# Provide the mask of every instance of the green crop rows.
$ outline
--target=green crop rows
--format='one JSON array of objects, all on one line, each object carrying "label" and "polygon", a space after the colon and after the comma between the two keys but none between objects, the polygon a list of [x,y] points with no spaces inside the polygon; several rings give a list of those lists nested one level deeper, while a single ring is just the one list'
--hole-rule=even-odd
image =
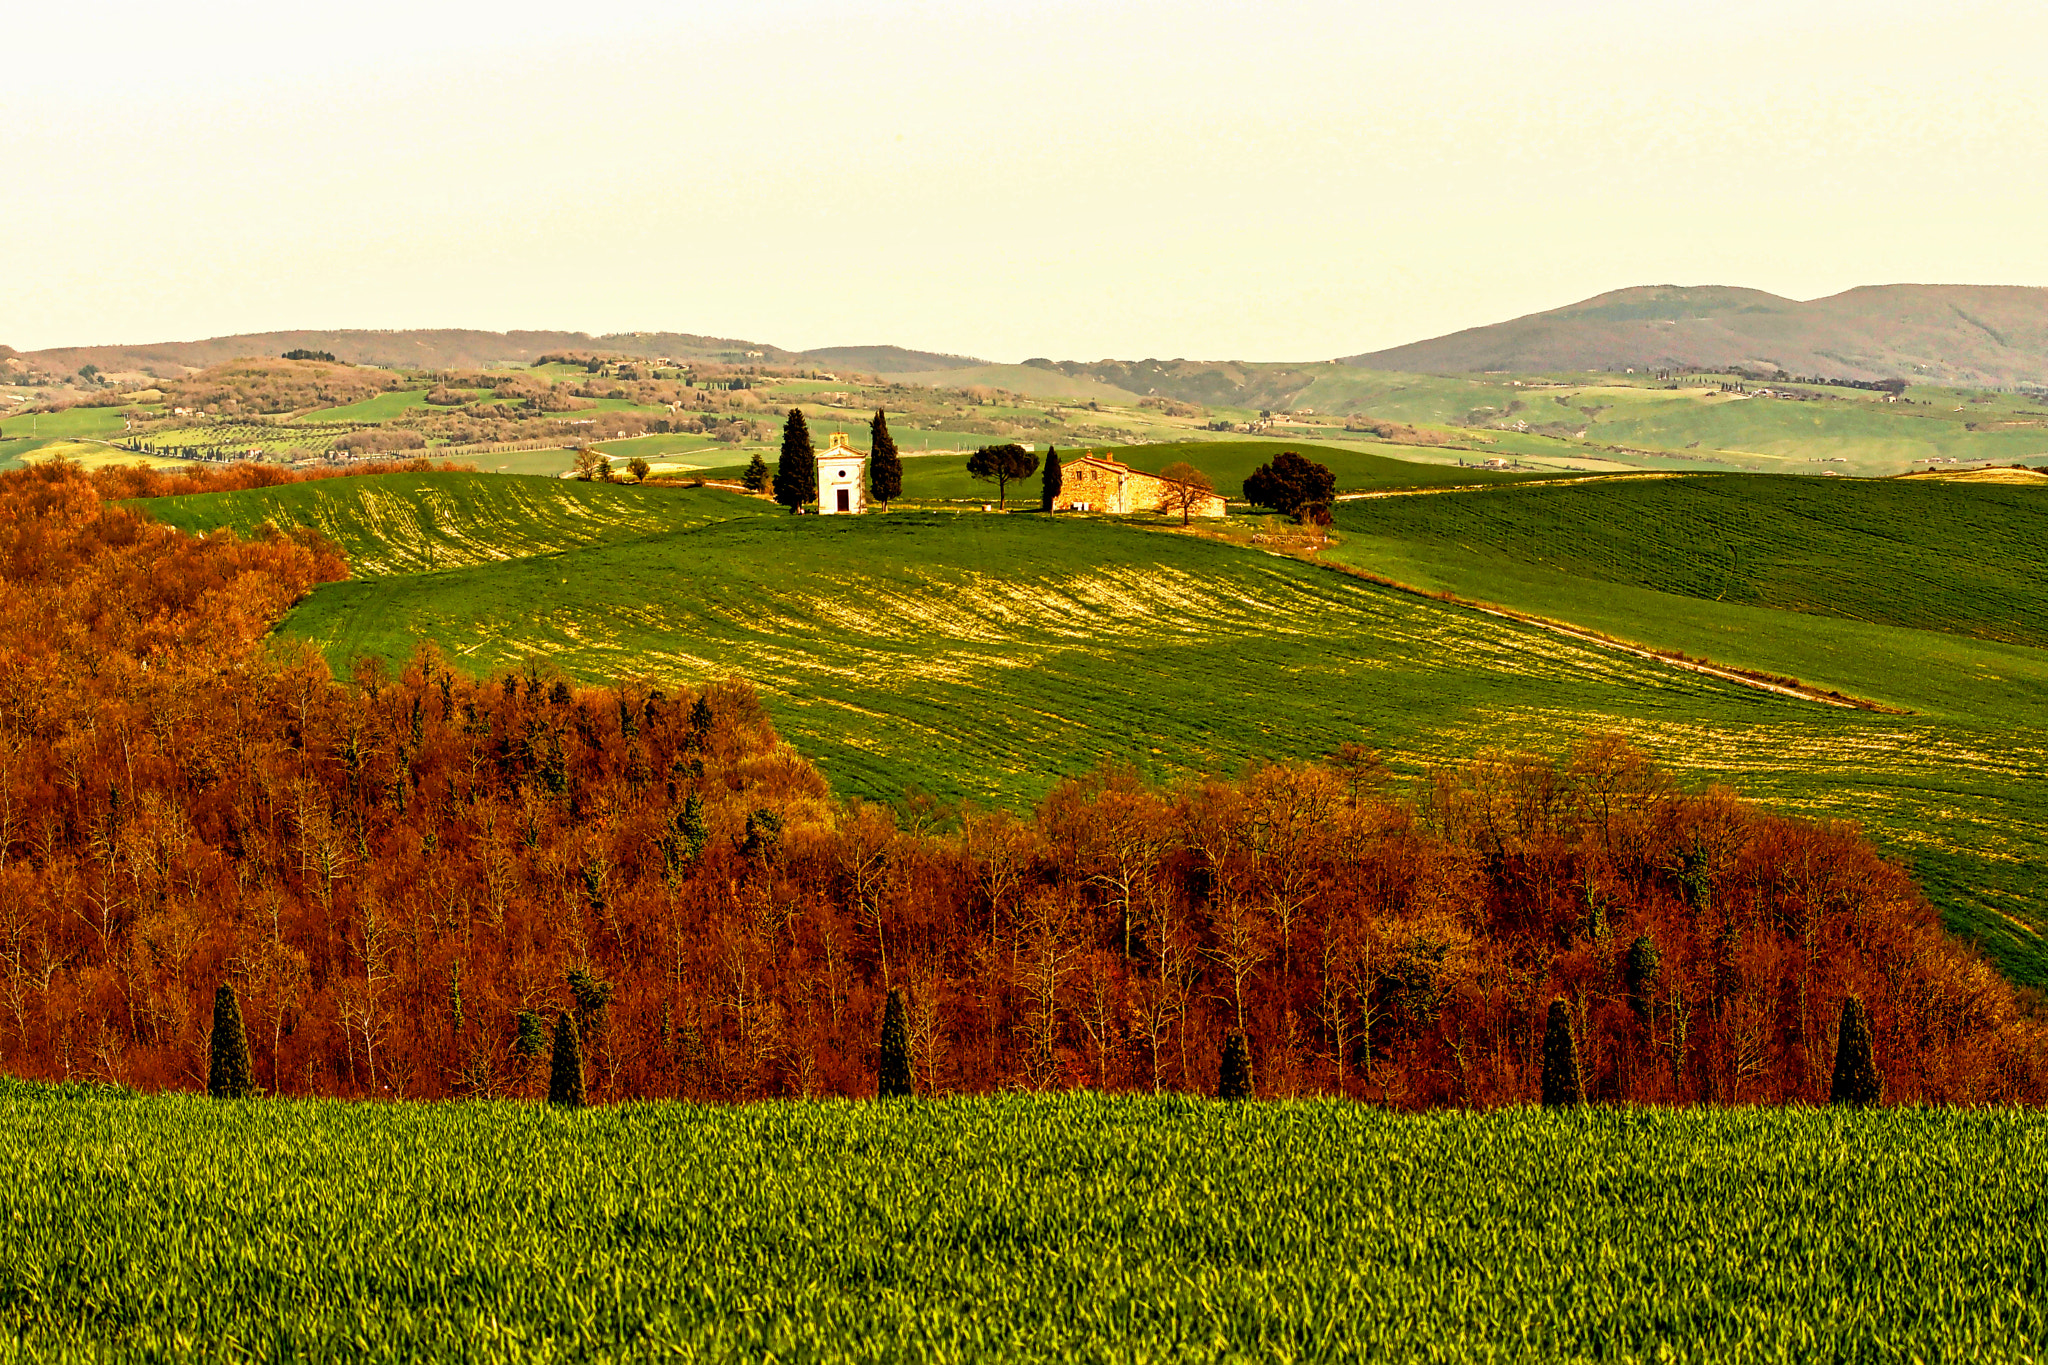
[{"label": "green crop rows", "polygon": [[247,536],[264,522],[315,528],[345,549],[357,578],[419,573],[522,557],[537,556],[691,528],[734,516],[780,514],[771,504],[716,493],[688,492],[524,476],[415,473],[306,482],[262,489],[151,500],[147,508],[159,520],[186,530],[203,531],[225,526]]},{"label": "green crop rows", "polygon": [[1334,1100],[1252,1104],[1075,1095],[910,1102],[781,1103],[726,1109],[660,1103],[568,1112],[512,1103],[425,1105],[39,1097],[0,1099],[1,1350],[48,1359],[560,1360],[631,1359],[939,1360],[2040,1359],[2048,1334],[2048,1120],[2028,1111],[1508,1111],[1404,1117]]}]

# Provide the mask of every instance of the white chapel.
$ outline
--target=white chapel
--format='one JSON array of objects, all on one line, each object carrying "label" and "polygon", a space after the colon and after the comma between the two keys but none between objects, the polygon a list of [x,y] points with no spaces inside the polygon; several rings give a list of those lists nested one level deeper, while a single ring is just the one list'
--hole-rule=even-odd
[{"label": "white chapel", "polygon": [[819,514],[859,514],[864,511],[867,455],[851,448],[844,433],[832,433],[829,448],[817,454],[817,500]]}]

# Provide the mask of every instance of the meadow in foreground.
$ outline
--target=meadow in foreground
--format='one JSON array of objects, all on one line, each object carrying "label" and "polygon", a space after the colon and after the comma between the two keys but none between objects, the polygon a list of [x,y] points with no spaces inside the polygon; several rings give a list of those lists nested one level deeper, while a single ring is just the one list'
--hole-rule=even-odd
[{"label": "meadow in foreground", "polygon": [[145,1098],[69,1099],[21,1086],[0,1098],[0,1221],[11,1229],[0,1279],[0,1352],[44,1358],[1059,1360],[1222,1359],[2039,1359],[2048,1331],[2048,1122],[2038,1111],[1521,1109],[1400,1116],[1345,1102],[1242,1103],[1087,1095],[702,1107],[670,1102],[570,1111],[513,1103],[434,1105]]}]

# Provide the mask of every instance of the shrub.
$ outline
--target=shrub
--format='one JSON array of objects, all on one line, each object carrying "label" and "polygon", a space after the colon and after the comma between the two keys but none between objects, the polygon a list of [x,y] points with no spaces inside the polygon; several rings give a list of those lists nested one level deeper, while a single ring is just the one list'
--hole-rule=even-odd
[{"label": "shrub", "polygon": [[1585,1102],[1583,1078],[1567,1002],[1559,997],[1549,1005],[1542,1054],[1541,1099],[1543,1106],[1551,1108],[1576,1106]]},{"label": "shrub", "polygon": [[876,1092],[880,1098],[907,1097],[914,1093],[909,1061],[908,1041],[901,990],[893,987],[888,992],[881,1031]]},{"label": "shrub", "polygon": [[1222,1052],[1217,1087],[1217,1098],[1227,1100],[1254,1098],[1254,1085],[1248,1041],[1242,1030],[1232,1029],[1226,1035]]},{"label": "shrub", "polygon": [[247,1098],[253,1094],[248,1043],[236,995],[231,985],[223,981],[216,990],[209,1063],[208,1092],[214,1098],[236,1099]]}]

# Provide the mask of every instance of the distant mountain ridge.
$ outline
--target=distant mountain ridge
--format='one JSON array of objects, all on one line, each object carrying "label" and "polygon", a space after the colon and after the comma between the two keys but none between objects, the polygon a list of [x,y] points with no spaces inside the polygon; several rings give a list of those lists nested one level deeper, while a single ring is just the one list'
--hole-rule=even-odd
[{"label": "distant mountain ridge", "polygon": [[55,348],[22,354],[0,345],[0,360],[18,354],[58,373],[70,373],[89,363],[108,373],[143,372],[166,378],[232,360],[276,356],[295,350],[326,352],[347,363],[392,368],[447,369],[530,363],[544,354],[583,351],[653,358],[839,366],[879,374],[938,371],[986,364],[977,358],[883,346],[831,347],[798,353],[756,341],[671,332],[638,332],[597,335],[567,331],[514,331],[502,333],[470,329],[422,329],[396,330],[336,329],[239,334],[187,342]]},{"label": "distant mountain ridge", "polygon": [[2048,289],[2016,286],[1887,285],[1862,287],[1803,303],[1749,288],[1662,286],[1622,289],[1565,307],[1345,359],[1346,364],[1377,370],[1417,373],[1534,372],[1667,368],[1748,369],[1864,380],[1896,377],[1911,381],[2004,387],[2048,384]]},{"label": "distant mountain ridge", "polygon": [[[909,378],[912,383],[988,382],[985,370],[1035,371],[1130,392],[1210,405],[1284,409],[1330,364],[1418,374],[1737,368],[1834,378],[2006,387],[2048,385],[2048,289],[2016,286],[1869,285],[1807,302],[1740,287],[1660,285],[1622,289],[1549,311],[1318,364],[1172,360],[1026,361],[1023,367],[994,367],[977,358],[884,345],[838,346],[796,352],[760,342],[674,332],[587,333],[456,329],[281,331],[147,345],[56,348],[18,354],[38,368],[66,375],[89,363],[108,373],[146,372],[165,378],[231,360],[302,350],[328,352],[349,363],[401,368],[442,369],[530,363],[546,353],[592,351],[641,357],[814,366]],[[0,363],[17,354],[0,345]]]}]

